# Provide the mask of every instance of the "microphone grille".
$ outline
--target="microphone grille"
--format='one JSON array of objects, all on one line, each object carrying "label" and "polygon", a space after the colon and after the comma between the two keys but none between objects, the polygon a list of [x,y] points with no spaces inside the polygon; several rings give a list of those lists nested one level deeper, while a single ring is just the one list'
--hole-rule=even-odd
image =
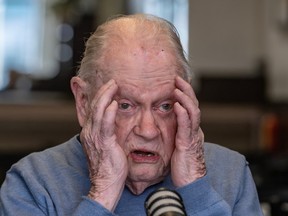
[{"label": "microphone grille", "polygon": [[186,216],[185,210],[181,196],[176,192],[176,191],[165,188],[159,188],[159,189],[153,192],[146,198],[145,205],[146,212],[147,216]]}]

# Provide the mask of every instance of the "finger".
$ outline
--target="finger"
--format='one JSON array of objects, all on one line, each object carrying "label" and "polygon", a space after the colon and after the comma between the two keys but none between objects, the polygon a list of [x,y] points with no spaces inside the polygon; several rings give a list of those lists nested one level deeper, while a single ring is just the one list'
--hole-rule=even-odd
[{"label": "finger", "polygon": [[196,106],[200,105],[199,104],[198,99],[197,101],[196,95],[191,85],[180,77],[181,76],[177,76],[175,80],[175,84],[178,89],[182,91],[182,92],[190,97],[193,101]]},{"label": "finger", "polygon": [[176,115],[178,128],[177,129],[177,136],[180,136],[177,138],[183,139],[187,137],[187,136],[190,137],[191,129],[191,122],[189,118],[189,115],[186,109],[182,106],[181,106],[179,102],[176,102],[174,105],[174,111]]},{"label": "finger", "polygon": [[175,89],[174,96],[175,94],[175,99],[179,102],[179,106],[180,105],[185,109],[188,114],[188,120],[190,121],[191,127],[193,130],[197,130],[199,126],[200,122],[201,113],[199,107],[195,105],[195,104],[191,98],[183,92],[178,89]]},{"label": "finger", "polygon": [[111,104],[113,96],[114,96],[117,91],[118,88],[116,82],[113,80],[111,80],[108,82],[99,89],[96,94],[92,102],[91,103],[91,108],[90,106],[91,112],[90,111],[91,115],[92,124],[94,124],[99,127],[102,123],[103,118],[106,108]]},{"label": "finger", "polygon": [[198,108],[195,112],[196,114],[192,117],[191,118],[190,114],[186,108],[182,106],[179,102],[176,102],[174,105],[174,111],[176,115],[177,119],[178,129],[178,133],[184,132],[187,136],[188,132],[190,136],[191,135],[199,130],[200,126],[200,111]]},{"label": "finger", "polygon": [[[176,149],[180,150],[181,151],[186,151],[187,149],[191,149],[192,146],[193,148],[196,152],[198,148],[194,148],[195,146],[200,148],[204,141],[204,135],[200,127],[198,122],[196,123],[191,122],[189,118],[189,115],[186,109],[178,102],[177,101],[174,105],[174,111],[176,115],[177,121],[177,131],[176,138],[177,142],[175,144]],[[193,146],[190,145],[193,144]]]},{"label": "finger", "polygon": [[114,100],[112,102],[106,109],[103,117],[101,131],[103,136],[106,138],[112,137],[114,135],[115,125],[115,120],[118,107],[118,103]]}]

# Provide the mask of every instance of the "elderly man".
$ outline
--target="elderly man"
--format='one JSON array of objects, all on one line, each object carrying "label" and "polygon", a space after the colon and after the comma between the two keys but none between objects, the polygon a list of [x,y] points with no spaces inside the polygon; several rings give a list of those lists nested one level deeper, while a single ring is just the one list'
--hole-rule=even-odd
[{"label": "elderly man", "polygon": [[186,60],[175,28],[165,20],[147,15],[131,15],[113,18],[99,27],[87,42],[85,53],[78,75],[71,80],[71,88],[75,97],[78,120],[82,128],[80,135],[62,144],[39,153],[34,153],[23,159],[11,168],[1,189],[1,215],[134,215],[145,215],[144,202],[149,194],[160,187],[164,187],[176,190],[181,196],[188,215],[254,215],[262,215],[254,183],[245,158],[237,153],[214,144],[204,143],[204,137],[200,127],[200,113],[197,99],[189,83],[191,78],[188,64]]}]

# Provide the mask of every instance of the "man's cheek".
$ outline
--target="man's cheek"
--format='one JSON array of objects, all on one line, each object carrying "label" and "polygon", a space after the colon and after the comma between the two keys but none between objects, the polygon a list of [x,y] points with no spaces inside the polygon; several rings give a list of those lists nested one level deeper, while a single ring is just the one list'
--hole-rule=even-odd
[{"label": "man's cheek", "polygon": [[129,135],[133,129],[129,123],[129,121],[118,121],[120,120],[116,118],[115,125],[115,132],[117,139],[118,144],[124,149],[126,145],[129,141]]},{"label": "man's cheek", "polygon": [[122,131],[123,129],[124,128],[120,125],[122,124],[118,125],[116,123],[115,132],[117,138],[117,142],[118,142],[120,146],[122,146],[124,142],[124,137],[123,139],[124,135]]},{"label": "man's cheek", "polygon": [[171,117],[168,121],[166,121],[164,122],[164,126],[165,126],[167,133],[167,137],[168,135],[170,140],[174,140],[177,129],[177,121],[176,116]]},{"label": "man's cheek", "polygon": [[160,128],[161,128],[162,138],[163,136],[164,145],[167,151],[168,155],[172,154],[173,150],[174,152],[175,144],[175,138],[177,130],[177,125],[176,120],[172,120],[174,121],[165,122]]}]

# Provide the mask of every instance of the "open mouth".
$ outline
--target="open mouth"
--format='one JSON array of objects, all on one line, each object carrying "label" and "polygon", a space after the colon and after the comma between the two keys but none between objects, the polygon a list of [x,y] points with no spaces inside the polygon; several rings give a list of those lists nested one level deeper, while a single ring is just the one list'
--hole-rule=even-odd
[{"label": "open mouth", "polygon": [[155,153],[146,151],[135,150],[134,152],[133,150],[133,154],[135,154],[141,156],[145,156],[150,157],[155,156]]},{"label": "open mouth", "polygon": [[142,150],[135,150],[131,152],[130,156],[134,162],[143,163],[152,163],[156,162],[160,158],[158,154],[154,152]]}]

